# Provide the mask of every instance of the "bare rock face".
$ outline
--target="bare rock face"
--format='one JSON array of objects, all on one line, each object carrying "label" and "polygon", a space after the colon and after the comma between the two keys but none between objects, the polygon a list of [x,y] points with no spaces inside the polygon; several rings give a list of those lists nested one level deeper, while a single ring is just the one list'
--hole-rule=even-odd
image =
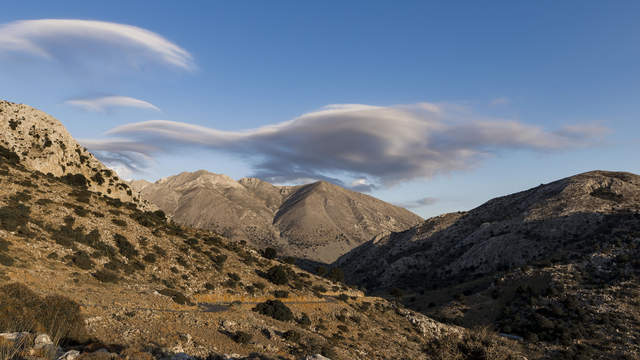
[{"label": "bare rock face", "polygon": [[453,213],[431,218],[421,224],[403,232],[383,234],[345,254],[335,263],[345,271],[346,278],[351,282],[364,285],[369,289],[379,289],[395,287],[418,288],[427,288],[472,278],[497,271],[516,267],[567,250],[575,253],[585,249],[593,249],[599,237],[611,228],[625,228],[625,223],[632,224],[640,209],[640,176],[629,173],[598,171],[591,171],[518,193],[494,199],[468,212]]},{"label": "bare rock face", "polygon": [[129,186],[126,182],[122,181],[113,170],[107,168],[89,152],[72,138],[60,121],[43,112],[26,105],[0,101],[0,145],[15,153],[19,156],[21,164],[30,170],[36,170],[46,174],[50,173],[59,177],[79,174],[86,178],[88,189],[127,202],[133,202],[144,208],[151,208]]},{"label": "bare rock face", "polygon": [[176,221],[185,225],[217,231],[235,240],[245,240],[259,247],[274,247],[288,255],[328,263],[381,232],[398,231],[420,223],[422,219],[411,212],[366,195],[348,190],[326,182],[320,182],[299,186],[276,186],[255,178],[246,178],[236,181],[224,175],[214,174],[202,170],[192,173],[187,172],[160,180],[153,184],[142,182],[132,183],[133,187],[139,189],[145,199],[158,206]]}]

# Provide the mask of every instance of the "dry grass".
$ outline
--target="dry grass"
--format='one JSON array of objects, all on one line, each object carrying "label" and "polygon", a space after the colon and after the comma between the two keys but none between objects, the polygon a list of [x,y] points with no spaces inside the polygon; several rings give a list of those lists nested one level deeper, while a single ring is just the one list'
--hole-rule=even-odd
[{"label": "dry grass", "polygon": [[512,360],[521,359],[506,342],[485,328],[478,328],[464,332],[462,336],[451,334],[433,340],[426,344],[424,349],[425,353],[430,354],[432,359],[437,360]]}]

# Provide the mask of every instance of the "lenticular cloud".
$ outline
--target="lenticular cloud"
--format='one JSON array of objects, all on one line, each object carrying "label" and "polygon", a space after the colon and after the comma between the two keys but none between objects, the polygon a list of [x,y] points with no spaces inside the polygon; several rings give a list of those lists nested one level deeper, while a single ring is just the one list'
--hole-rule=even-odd
[{"label": "lenticular cloud", "polygon": [[[70,51],[85,52],[89,54],[95,50],[95,44],[120,50],[123,57],[143,59],[153,61],[187,70],[193,70],[194,66],[191,54],[182,48],[159,35],[148,30],[129,25],[101,21],[66,19],[42,19],[40,20],[26,20],[13,22],[0,26],[0,52],[21,52],[49,59],[59,58],[65,55],[56,52],[56,44],[75,44],[70,46]],[[93,47],[84,46],[86,41],[91,43]]]}]

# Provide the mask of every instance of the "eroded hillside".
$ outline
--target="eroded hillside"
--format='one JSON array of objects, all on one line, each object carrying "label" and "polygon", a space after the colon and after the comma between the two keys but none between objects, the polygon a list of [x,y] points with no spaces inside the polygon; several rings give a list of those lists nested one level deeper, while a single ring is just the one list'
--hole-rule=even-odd
[{"label": "eroded hillside", "polygon": [[640,176],[618,172],[593,171],[564,179],[515,194],[494,199],[466,213],[454,213],[432,218],[405,232],[384,235],[362,245],[339,259],[336,264],[344,269],[348,282],[365,286],[371,293],[399,293],[406,305],[447,322],[471,327],[481,325],[521,337],[530,343],[548,347],[549,354],[562,358],[613,358],[619,354],[638,356],[640,339],[640,259]]}]

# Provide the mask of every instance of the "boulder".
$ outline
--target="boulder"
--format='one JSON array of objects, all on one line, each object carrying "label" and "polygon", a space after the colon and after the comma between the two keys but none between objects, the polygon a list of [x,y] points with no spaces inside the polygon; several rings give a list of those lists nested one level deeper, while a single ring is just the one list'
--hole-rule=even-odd
[{"label": "boulder", "polygon": [[45,334],[40,334],[35,338],[34,345],[34,349],[38,350],[43,348],[49,345],[53,345],[54,344],[49,335]]},{"label": "boulder", "polygon": [[80,354],[80,352],[76,350],[71,350],[58,357],[58,359],[56,360],[74,360],[78,358]]},{"label": "boulder", "polygon": [[306,356],[303,360],[332,360],[319,354],[314,354],[316,355],[310,355]]}]

